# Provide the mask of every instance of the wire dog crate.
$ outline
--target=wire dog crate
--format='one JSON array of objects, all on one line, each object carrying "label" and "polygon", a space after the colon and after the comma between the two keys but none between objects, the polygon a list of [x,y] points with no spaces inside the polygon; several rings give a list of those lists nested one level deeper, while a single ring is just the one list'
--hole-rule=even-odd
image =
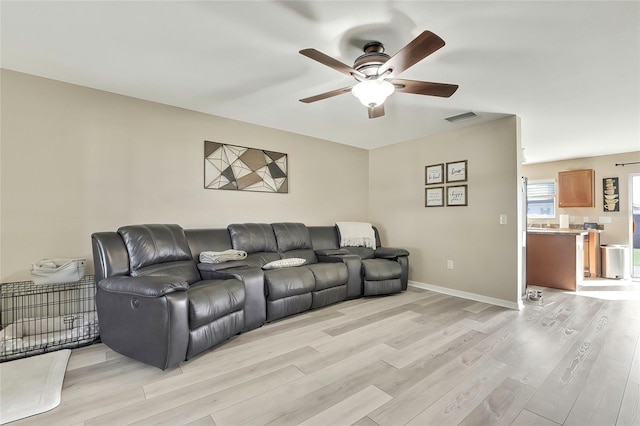
[{"label": "wire dog crate", "polygon": [[37,285],[29,281],[0,284],[0,362],[21,358],[65,348],[74,348],[90,344],[99,338],[99,329],[95,303],[95,281],[93,275],[86,275],[79,282],[50,285]]}]

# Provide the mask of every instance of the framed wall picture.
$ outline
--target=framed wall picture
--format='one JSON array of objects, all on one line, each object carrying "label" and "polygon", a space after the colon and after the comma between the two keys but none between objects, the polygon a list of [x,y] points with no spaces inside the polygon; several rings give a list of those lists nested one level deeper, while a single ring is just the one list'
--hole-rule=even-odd
[{"label": "framed wall picture", "polygon": [[444,183],[444,163],[430,165],[425,167],[425,185],[436,184],[440,184]]},{"label": "framed wall picture", "polygon": [[458,185],[454,186],[447,186],[447,206],[467,206],[468,202],[467,201],[468,197],[467,190],[467,185]]},{"label": "framed wall picture", "polygon": [[444,206],[444,187],[432,187],[428,188],[425,188],[425,207],[440,207]]},{"label": "framed wall picture", "polygon": [[462,161],[450,162],[446,162],[446,181],[447,183],[468,181],[467,159]]},{"label": "framed wall picture", "polygon": [[613,178],[603,178],[603,210],[606,212],[619,212],[619,181],[617,177]]}]

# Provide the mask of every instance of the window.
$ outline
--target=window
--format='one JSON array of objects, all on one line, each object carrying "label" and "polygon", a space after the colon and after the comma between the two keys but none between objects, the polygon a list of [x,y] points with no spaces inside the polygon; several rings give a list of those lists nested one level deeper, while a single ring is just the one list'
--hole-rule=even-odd
[{"label": "window", "polygon": [[527,185],[527,217],[532,218],[551,218],[555,217],[556,194],[556,184],[555,180],[551,179],[549,180],[543,180],[529,181]]}]

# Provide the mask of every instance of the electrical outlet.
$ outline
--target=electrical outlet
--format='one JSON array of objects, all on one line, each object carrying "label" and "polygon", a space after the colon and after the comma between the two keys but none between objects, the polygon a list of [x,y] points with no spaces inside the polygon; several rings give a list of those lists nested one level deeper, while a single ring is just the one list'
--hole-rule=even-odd
[{"label": "electrical outlet", "polygon": [[602,224],[608,224],[612,223],[611,217],[605,216],[601,217],[600,216],[598,222]]},{"label": "electrical outlet", "polygon": [[583,223],[585,223],[589,222],[589,217],[583,217]]},{"label": "electrical outlet", "polygon": [[447,269],[452,269],[454,268],[453,264],[453,260],[447,260]]}]

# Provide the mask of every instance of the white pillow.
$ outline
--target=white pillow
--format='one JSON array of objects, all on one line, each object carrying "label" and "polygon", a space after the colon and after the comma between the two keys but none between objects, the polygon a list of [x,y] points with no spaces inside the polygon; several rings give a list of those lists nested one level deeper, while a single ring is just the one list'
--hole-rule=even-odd
[{"label": "white pillow", "polygon": [[267,270],[280,268],[289,267],[300,266],[306,263],[306,260],[301,258],[289,258],[285,259],[282,259],[270,262],[262,266],[262,270]]}]

